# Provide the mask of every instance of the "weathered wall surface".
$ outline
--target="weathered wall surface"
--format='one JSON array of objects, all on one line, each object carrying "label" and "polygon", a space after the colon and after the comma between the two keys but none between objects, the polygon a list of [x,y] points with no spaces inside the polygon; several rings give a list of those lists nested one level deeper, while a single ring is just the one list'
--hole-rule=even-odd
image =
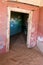
[{"label": "weathered wall surface", "polygon": [[33,17],[32,22],[32,26],[31,39],[31,43],[30,41],[31,45],[31,46],[35,46],[36,45],[37,37],[37,31],[38,27],[39,15],[39,7],[32,6],[19,3],[14,3],[16,2],[12,3],[14,2],[1,2],[0,0],[0,53],[4,52],[2,53],[6,52],[6,48],[7,40],[7,27],[8,15],[8,11],[7,7],[17,7],[28,10],[33,10]]},{"label": "weathered wall surface", "polygon": [[38,13],[40,13],[39,17],[40,15],[39,22],[39,29],[38,27],[39,33],[38,31],[39,35],[41,35],[42,37],[43,33],[43,7],[40,7],[40,12]]},{"label": "weathered wall surface", "polygon": [[39,11],[40,15],[39,21],[38,32],[38,41],[37,45],[41,52],[43,52],[43,7],[40,7],[40,13]]},{"label": "weathered wall surface", "polygon": [[6,15],[7,17],[6,13],[7,9],[6,10],[6,5],[0,1],[0,53],[4,52],[3,53],[6,51],[6,26],[7,20]]},{"label": "weathered wall surface", "polygon": [[29,4],[35,5],[39,6],[40,4],[40,0],[8,0],[11,1],[16,1]]}]

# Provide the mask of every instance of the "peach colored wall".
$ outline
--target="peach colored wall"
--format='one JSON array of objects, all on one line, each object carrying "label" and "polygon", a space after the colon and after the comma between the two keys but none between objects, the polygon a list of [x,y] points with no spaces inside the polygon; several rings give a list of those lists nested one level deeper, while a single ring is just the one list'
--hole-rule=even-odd
[{"label": "peach colored wall", "polygon": [[38,27],[39,31],[40,32],[38,32],[40,36],[43,36],[43,7],[40,7],[40,17],[39,21],[40,19],[39,24],[39,29]]},{"label": "peach colored wall", "polygon": [[30,44],[31,42],[31,47],[32,45],[35,46],[36,45],[37,37],[37,31],[38,27],[39,15],[39,7],[32,6],[19,3],[14,2],[16,3],[10,2],[1,2],[0,0],[0,53],[4,52],[2,53],[6,52],[6,48],[7,38],[7,34],[6,36],[7,32],[7,26],[8,16],[8,12],[7,8],[8,6],[11,7],[17,7],[22,8],[28,10],[33,10],[33,18],[32,23],[33,21],[32,26],[31,39],[31,40]]},{"label": "peach colored wall", "polygon": [[4,4],[0,1],[0,53],[4,52],[3,53],[6,51],[6,24],[7,20],[6,15],[6,5]]},{"label": "peach colored wall", "polygon": [[40,12],[38,13],[40,13],[39,17],[39,21],[38,32],[37,42],[37,46],[42,53],[43,53],[43,7],[40,7]]}]

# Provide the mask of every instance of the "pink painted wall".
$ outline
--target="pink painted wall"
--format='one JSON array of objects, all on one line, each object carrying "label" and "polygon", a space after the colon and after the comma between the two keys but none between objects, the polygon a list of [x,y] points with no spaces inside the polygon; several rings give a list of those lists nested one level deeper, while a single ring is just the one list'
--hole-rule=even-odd
[{"label": "pink painted wall", "polygon": [[8,16],[8,12],[7,7],[17,7],[22,8],[28,10],[33,10],[33,15],[32,24],[32,28],[31,36],[31,40],[30,44],[31,42],[31,47],[36,45],[37,39],[37,34],[38,28],[39,16],[39,7],[33,6],[28,5],[14,2],[15,3],[11,2],[1,2],[0,0],[0,53],[5,53],[6,51],[7,38],[7,34],[6,36],[7,30],[7,26]]},{"label": "pink painted wall", "polygon": [[37,46],[42,53],[43,53],[43,7],[40,7],[40,12],[38,13],[40,13],[39,17],[39,21],[38,25],[39,23],[38,28],[38,34],[37,39],[38,43],[37,41]]},{"label": "pink painted wall", "polygon": [[40,17],[39,21],[40,19],[39,24],[39,32],[38,32],[40,36],[43,36],[43,7],[40,7]]}]

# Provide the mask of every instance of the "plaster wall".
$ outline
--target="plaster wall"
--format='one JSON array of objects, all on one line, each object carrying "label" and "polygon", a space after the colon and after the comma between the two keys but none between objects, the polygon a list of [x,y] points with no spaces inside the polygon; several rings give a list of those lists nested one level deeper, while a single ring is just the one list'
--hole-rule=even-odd
[{"label": "plaster wall", "polygon": [[6,51],[7,38],[7,28],[8,16],[8,7],[17,7],[18,9],[18,7],[26,10],[30,10],[33,11],[32,26],[31,36],[31,40],[30,38],[31,42],[30,40],[31,46],[32,47],[33,45],[33,48],[36,44],[37,40],[37,31],[38,27],[39,15],[39,7],[33,6],[28,5],[14,2],[4,2],[0,1],[0,53],[5,53]]},{"label": "plaster wall", "polygon": [[38,40],[37,45],[41,52],[43,52],[43,7],[40,7],[40,13],[39,11],[40,15],[39,18],[39,22],[38,25],[39,23],[38,30]]}]

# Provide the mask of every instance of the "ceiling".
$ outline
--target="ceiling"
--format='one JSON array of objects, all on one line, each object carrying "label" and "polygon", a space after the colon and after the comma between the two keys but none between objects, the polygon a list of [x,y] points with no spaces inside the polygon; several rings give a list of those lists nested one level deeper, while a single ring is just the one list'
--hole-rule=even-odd
[{"label": "ceiling", "polygon": [[43,6],[43,0],[9,0],[12,1],[16,1],[26,3],[35,5],[39,6]]},{"label": "ceiling", "polygon": [[43,6],[43,0],[40,0],[40,6]]}]

